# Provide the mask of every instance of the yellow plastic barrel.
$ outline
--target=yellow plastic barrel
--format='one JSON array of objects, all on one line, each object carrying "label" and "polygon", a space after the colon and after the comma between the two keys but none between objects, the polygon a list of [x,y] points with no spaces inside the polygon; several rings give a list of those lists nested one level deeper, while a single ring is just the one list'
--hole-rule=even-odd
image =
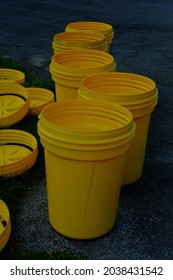
[{"label": "yellow plastic barrel", "polygon": [[28,114],[31,115],[37,115],[41,112],[44,107],[53,102],[54,102],[54,93],[51,91],[47,89],[35,87],[29,87],[28,89],[27,87],[28,96],[30,103]]},{"label": "yellow plastic barrel", "polygon": [[29,169],[35,164],[37,158],[38,152],[37,140],[36,139],[33,135],[25,131],[13,129],[1,129],[0,132],[0,176],[14,176],[20,174]]},{"label": "yellow plastic barrel", "polygon": [[5,82],[0,84],[0,128],[4,127],[8,127],[16,123],[25,117],[29,109],[29,102],[27,90],[21,85],[17,83],[13,83]]},{"label": "yellow plastic barrel", "polygon": [[116,64],[113,56],[105,52],[97,50],[90,50],[87,49],[83,50],[72,50],[64,51],[53,56],[51,60],[50,67],[50,71],[53,79],[55,83],[56,97],[56,101],[60,101],[68,99],[73,99],[77,98],[78,92],[79,86],[80,88],[80,83],[82,79],[90,74],[102,72],[106,72],[115,71],[116,67]]},{"label": "yellow plastic barrel", "polygon": [[66,32],[73,32],[84,31],[91,32],[95,31],[95,32],[103,34],[106,38],[108,45],[108,51],[114,37],[114,34],[113,27],[109,24],[101,22],[83,21],[80,22],[74,22],[68,23],[65,29]]},{"label": "yellow plastic barrel", "polygon": [[143,169],[145,154],[147,139],[148,131],[150,120],[151,113],[154,109],[158,101],[158,91],[154,82],[154,81],[144,76],[136,74],[116,72],[117,73],[108,73],[93,75],[87,77],[82,80],[81,85],[79,89],[79,99],[92,99],[105,100],[113,102],[114,104],[118,103],[123,106],[130,110],[132,114],[136,124],[136,132],[131,147],[128,152],[125,167],[123,179],[123,185],[127,185],[135,182],[141,177]]},{"label": "yellow plastic barrel", "polygon": [[52,45],[54,52],[54,54],[60,53],[62,51],[76,49],[94,49],[107,52],[108,50],[107,42],[105,36],[99,33],[85,32],[63,32],[61,33],[55,34],[54,38],[53,39]]},{"label": "yellow plastic barrel", "polygon": [[7,82],[13,83],[14,82],[21,84],[23,84],[25,81],[25,74],[22,72],[18,70],[5,68],[0,68],[0,84],[4,82],[6,83]]},{"label": "yellow plastic barrel", "polygon": [[57,102],[49,105],[44,108],[39,116],[38,129],[38,133],[45,152],[45,160],[48,202],[49,220],[54,229],[66,236],[79,239],[86,239],[95,238],[105,234],[112,228],[115,222],[119,199],[119,195],[122,182],[122,177],[126,152],[128,150],[135,131],[135,125],[132,115],[126,108],[103,101],[85,100],[80,100],[76,99]]},{"label": "yellow plastic barrel", "polygon": [[11,231],[11,223],[9,210],[7,206],[4,201],[0,199],[0,253],[2,250],[6,245],[10,237]]}]

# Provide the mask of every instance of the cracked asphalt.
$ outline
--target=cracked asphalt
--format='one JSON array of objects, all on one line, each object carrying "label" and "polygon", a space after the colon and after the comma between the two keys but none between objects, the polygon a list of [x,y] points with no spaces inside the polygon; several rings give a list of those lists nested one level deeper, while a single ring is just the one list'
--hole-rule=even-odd
[{"label": "cracked asphalt", "polygon": [[8,0],[0,2],[0,54],[17,60],[24,65],[33,69],[42,79],[50,79],[49,67],[50,59],[53,54],[52,45],[53,36],[57,33],[63,32],[68,22],[76,21],[97,21],[106,22],[112,25],[115,32],[115,37],[109,52],[114,56],[117,66],[117,71],[136,73],[149,77],[155,81],[159,91],[159,102],[151,117],[143,174],[139,181],[130,186],[122,188],[117,219],[114,228],[105,236],[92,240],[75,240],[63,237],[51,228],[48,219],[46,185],[45,180],[28,192],[24,200],[20,202],[16,234],[19,244],[19,250],[43,249],[52,252],[60,250],[67,250],[73,253],[85,256],[88,259],[103,259],[107,260],[124,259],[173,259],[173,253],[173,93],[173,58],[172,54],[173,38],[173,2],[169,0],[145,0],[141,1],[133,0],[111,0],[79,1],[75,0],[43,1],[39,0],[13,1]]}]

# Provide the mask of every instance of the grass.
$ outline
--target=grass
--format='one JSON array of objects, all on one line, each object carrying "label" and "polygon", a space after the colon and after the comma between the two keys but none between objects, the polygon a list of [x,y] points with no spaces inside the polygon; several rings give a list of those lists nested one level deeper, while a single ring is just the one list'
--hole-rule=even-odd
[{"label": "grass", "polygon": [[[15,219],[17,206],[20,200],[25,195],[26,191],[33,187],[40,181],[45,178],[44,155],[44,151],[39,139],[37,132],[37,126],[38,116],[27,116],[21,120],[21,121],[10,127],[12,129],[18,129],[26,131],[34,135],[38,142],[39,153],[38,156],[37,161],[33,167],[29,170],[17,176],[13,177],[4,177],[0,176],[0,197],[8,206],[10,212],[11,222],[15,224]],[[72,255],[67,252],[61,251],[54,254],[50,254],[44,251],[32,251],[19,253],[16,249],[17,247],[17,241],[12,231],[9,242],[0,254],[0,259],[78,259],[78,257]],[[0,56],[0,68],[9,68],[19,70],[26,74],[25,75],[26,80],[23,86],[28,87],[40,87],[49,89],[54,92],[54,84],[52,80],[44,81],[46,80],[40,79],[30,68],[26,69],[19,63],[15,60]]]}]

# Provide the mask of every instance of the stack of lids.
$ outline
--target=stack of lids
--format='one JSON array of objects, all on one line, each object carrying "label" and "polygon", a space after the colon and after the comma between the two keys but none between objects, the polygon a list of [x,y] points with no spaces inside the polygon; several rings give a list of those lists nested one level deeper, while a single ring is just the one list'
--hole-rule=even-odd
[{"label": "stack of lids", "polygon": [[52,91],[42,88],[26,88],[19,83],[24,83],[25,79],[25,74],[17,70],[1,68],[0,71],[0,85],[1,83],[0,92],[0,176],[14,176],[24,172],[33,166],[37,158],[38,152],[38,147],[36,138],[31,134],[27,132],[21,130],[13,129],[6,129],[15,124],[21,120],[28,114],[34,115],[38,115],[45,106],[50,103],[54,102],[54,95]]}]

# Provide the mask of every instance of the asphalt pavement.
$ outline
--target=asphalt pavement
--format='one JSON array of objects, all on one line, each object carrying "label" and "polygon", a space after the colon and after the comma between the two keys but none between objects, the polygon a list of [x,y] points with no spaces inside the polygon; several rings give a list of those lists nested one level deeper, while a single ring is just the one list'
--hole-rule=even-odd
[{"label": "asphalt pavement", "polygon": [[[74,21],[97,21],[109,23],[113,26],[115,36],[109,52],[114,56],[117,66],[117,71],[129,72],[144,75],[154,80],[159,91],[159,102],[151,117],[143,174],[139,181],[130,186],[122,188],[116,223],[113,229],[105,236],[92,240],[75,240],[61,236],[50,227],[47,216],[46,182],[40,182],[33,192],[29,192],[25,199],[19,206],[21,213],[18,222],[22,227],[17,234],[21,249],[44,249],[48,251],[68,250],[75,254],[84,255],[88,259],[173,259],[173,112],[173,55],[173,1],[163,0],[145,0],[141,1],[135,0],[106,0],[84,1],[70,0],[57,0],[46,1],[36,0],[14,1],[6,0],[0,2],[0,54],[17,60],[27,67],[31,67],[42,79],[50,79],[49,67],[50,59],[53,54],[52,45],[53,36],[57,33],[63,32],[67,24]],[[40,219],[40,227],[36,226]],[[34,221],[32,216],[34,211]]]}]

